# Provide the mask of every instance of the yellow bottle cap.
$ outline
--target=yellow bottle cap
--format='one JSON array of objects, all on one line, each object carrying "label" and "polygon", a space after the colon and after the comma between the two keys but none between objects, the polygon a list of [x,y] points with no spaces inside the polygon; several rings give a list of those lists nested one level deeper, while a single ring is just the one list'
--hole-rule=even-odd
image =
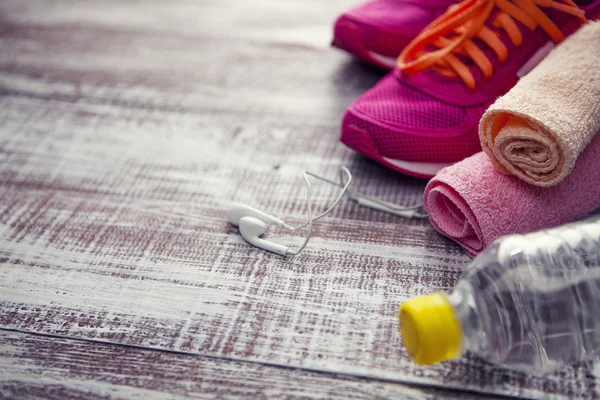
[{"label": "yellow bottle cap", "polygon": [[432,294],[416,297],[405,302],[400,308],[398,314],[400,322],[400,331],[404,345],[412,359],[416,362],[422,364],[431,364],[451,359],[458,355],[461,350],[462,336],[462,329],[451,305],[442,293],[437,292]]}]

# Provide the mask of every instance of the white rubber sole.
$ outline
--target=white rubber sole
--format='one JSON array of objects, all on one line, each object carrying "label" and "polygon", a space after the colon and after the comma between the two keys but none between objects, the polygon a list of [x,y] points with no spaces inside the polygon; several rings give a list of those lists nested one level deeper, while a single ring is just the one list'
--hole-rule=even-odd
[{"label": "white rubber sole", "polygon": [[393,57],[386,56],[370,51],[369,52],[369,56],[378,63],[382,66],[384,66],[390,69],[396,68],[395,67],[397,63],[397,58]]},{"label": "white rubber sole", "polygon": [[386,162],[402,170],[425,176],[429,176],[433,177],[435,175],[442,169],[453,164],[454,163],[436,163],[414,162],[406,161],[383,157]]}]

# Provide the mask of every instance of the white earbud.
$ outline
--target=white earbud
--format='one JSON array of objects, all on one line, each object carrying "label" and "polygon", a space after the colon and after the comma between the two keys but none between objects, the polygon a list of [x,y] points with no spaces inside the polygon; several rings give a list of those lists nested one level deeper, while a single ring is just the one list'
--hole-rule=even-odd
[{"label": "white earbud", "polygon": [[239,221],[239,229],[242,237],[249,243],[255,246],[274,253],[285,256],[289,255],[288,247],[260,238],[266,232],[267,226],[266,222],[253,216],[243,216]]},{"label": "white earbud", "polygon": [[237,203],[230,207],[227,212],[227,216],[230,223],[235,226],[239,226],[240,222],[243,217],[251,216],[257,219],[276,226],[280,228],[285,225],[284,221],[265,213],[247,205]]},{"label": "white earbud", "polygon": [[[285,256],[292,256],[297,255],[305,249],[311,237],[313,222],[319,220],[329,214],[340,202],[345,195],[362,205],[400,216],[411,218],[424,218],[428,216],[417,211],[423,205],[405,206],[395,204],[349,191],[352,178],[350,171],[345,167],[340,167],[339,183],[306,171],[302,174],[307,187],[306,199],[308,222],[295,226],[288,225],[284,221],[244,204],[235,204],[227,210],[227,217],[231,224],[238,226],[242,237],[249,243],[257,247]],[[333,203],[323,212],[313,217],[312,211],[311,186],[308,175],[342,188],[340,192]],[[261,237],[266,231],[269,224],[292,231],[307,228],[307,235],[302,245],[292,248],[272,242]]]}]

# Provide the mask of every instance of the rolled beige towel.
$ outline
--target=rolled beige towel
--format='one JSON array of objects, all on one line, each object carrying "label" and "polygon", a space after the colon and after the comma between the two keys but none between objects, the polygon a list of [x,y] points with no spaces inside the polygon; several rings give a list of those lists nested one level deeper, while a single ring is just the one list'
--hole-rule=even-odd
[{"label": "rolled beige towel", "polygon": [[579,155],[600,128],[600,22],[589,22],[558,46],[511,90],[489,107],[479,123],[479,134],[483,150],[487,153],[496,169],[505,174],[514,175],[533,185],[544,187],[556,185],[568,175],[574,166]]}]

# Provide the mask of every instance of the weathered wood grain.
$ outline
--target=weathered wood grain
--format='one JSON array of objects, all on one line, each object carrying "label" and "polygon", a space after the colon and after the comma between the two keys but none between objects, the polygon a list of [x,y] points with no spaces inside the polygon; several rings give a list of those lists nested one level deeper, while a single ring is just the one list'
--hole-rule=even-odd
[{"label": "weathered wood grain", "polygon": [[155,0],[130,2],[108,1],[101,6],[73,1],[9,0],[0,4],[2,39],[0,51],[0,83],[5,92],[84,103],[108,103],[122,107],[159,108],[182,112],[210,113],[216,111],[278,116],[281,120],[322,121],[337,125],[346,106],[363,91],[373,85],[381,74],[359,72],[360,67],[340,52],[329,48],[332,18],[345,7],[342,3],[266,1],[255,2],[251,9],[242,1],[178,1],[176,5]]},{"label": "weathered wood grain", "polygon": [[242,399],[296,399],[303,398],[326,399],[435,399],[442,396],[447,399],[484,399],[482,395],[420,387],[409,387],[392,383],[260,364],[120,346],[61,338],[54,338],[14,332],[0,331],[0,398],[55,399],[153,398]]},{"label": "weathered wood grain", "polygon": [[[599,397],[599,372],[590,365],[576,366],[546,378],[535,378],[494,368],[472,358],[428,368],[413,365],[401,347],[395,315],[398,305],[407,298],[425,292],[450,289],[470,259],[457,246],[436,234],[426,221],[408,221],[346,203],[314,227],[314,239],[303,255],[289,260],[249,247],[225,220],[225,209],[233,200],[247,202],[296,223],[305,219],[304,189],[299,173],[305,169],[333,177],[340,165],[350,166],[363,193],[406,204],[419,202],[424,183],[398,175],[352,154],[338,142],[339,120],[345,107],[379,76],[326,47],[330,20],[345,6],[331,2],[258,2],[252,11],[243,1],[209,2],[110,1],[102,2],[9,0],[0,4],[0,327],[91,340],[403,382],[528,397]],[[314,184],[315,203],[322,207],[334,197],[336,189],[323,184]],[[282,243],[301,244],[303,232],[270,234]]]}]

